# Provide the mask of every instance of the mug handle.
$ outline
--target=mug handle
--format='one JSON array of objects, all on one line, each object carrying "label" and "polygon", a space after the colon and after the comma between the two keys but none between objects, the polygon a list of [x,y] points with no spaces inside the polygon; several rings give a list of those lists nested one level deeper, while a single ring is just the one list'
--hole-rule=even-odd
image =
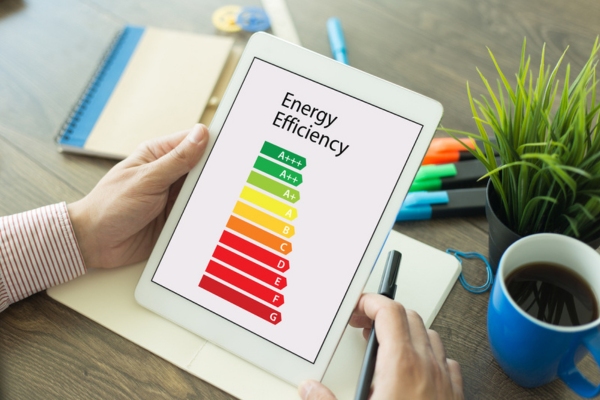
[{"label": "mug handle", "polygon": [[[574,362],[574,353],[573,357],[569,357],[567,362],[559,370],[558,375],[562,381],[569,386],[569,388],[582,397],[591,398],[600,394],[600,385],[596,386],[591,383],[577,368]],[[600,366],[600,331],[597,330],[592,333],[584,337],[582,341],[595,360],[596,364]]]}]

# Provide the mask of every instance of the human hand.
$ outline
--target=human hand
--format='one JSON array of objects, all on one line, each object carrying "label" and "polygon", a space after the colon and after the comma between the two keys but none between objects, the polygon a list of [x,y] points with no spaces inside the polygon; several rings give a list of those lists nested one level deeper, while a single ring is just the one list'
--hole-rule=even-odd
[{"label": "human hand", "polygon": [[147,259],[157,240],[187,174],[200,159],[206,147],[208,136],[207,127],[197,123],[192,129],[175,133],[171,135],[146,142],[139,146],[134,153],[116,165],[102,178],[91,192],[81,200],[68,205],[69,214],[86,267],[97,267],[110,268],[132,264]]},{"label": "human hand", "polygon": [[[371,400],[378,399],[464,399],[462,378],[459,365],[456,361],[446,358],[445,350],[439,336],[435,331],[426,329],[420,316],[412,310],[407,310],[399,303],[380,295],[372,294],[363,294],[350,321],[351,326],[363,328],[363,335],[367,340],[374,320],[379,345],[372,385]],[[334,400],[336,396],[327,388],[317,381],[305,381],[298,387],[302,400]]]}]

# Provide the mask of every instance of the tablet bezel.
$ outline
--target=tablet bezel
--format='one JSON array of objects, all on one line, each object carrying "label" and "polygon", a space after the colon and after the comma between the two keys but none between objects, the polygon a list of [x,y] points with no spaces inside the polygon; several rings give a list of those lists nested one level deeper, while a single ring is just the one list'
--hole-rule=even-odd
[{"label": "tablet bezel", "polygon": [[[338,62],[265,33],[258,33],[253,35],[249,41],[209,127],[210,136],[207,150],[202,159],[189,173],[162,232],[145,268],[135,291],[135,297],[139,304],[292,384],[296,385],[306,379],[321,380],[331,359],[344,330],[389,232],[392,228],[399,208],[410,187],[440,120],[443,110],[441,104],[436,101]],[[316,360],[312,363],[280,347],[153,282],[152,278],[181,216],[243,82],[247,72],[255,58],[265,61],[422,125],[422,129],[374,233],[322,346]]]}]

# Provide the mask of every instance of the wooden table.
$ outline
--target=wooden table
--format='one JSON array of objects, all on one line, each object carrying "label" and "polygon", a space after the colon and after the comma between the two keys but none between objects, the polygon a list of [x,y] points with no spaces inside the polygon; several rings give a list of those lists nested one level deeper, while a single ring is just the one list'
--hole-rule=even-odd
[{"label": "wooden table", "polygon": [[[0,9],[0,215],[10,214],[61,201],[71,202],[85,195],[115,162],[88,157],[58,154],[53,139],[96,67],[113,35],[125,22],[206,33],[216,33],[209,19],[214,10],[227,2],[183,0],[168,1],[108,0],[1,0]],[[600,2],[579,0],[352,0],[287,0],[303,46],[328,56],[330,52],[324,21],[333,14],[341,18],[345,30],[350,64],[357,68],[439,100],[445,107],[443,126],[467,130],[475,130],[466,95],[466,81],[477,94],[484,90],[475,67],[492,79],[495,75],[485,46],[490,46],[508,76],[515,73],[524,36],[527,40],[533,65],[538,64],[542,43],[547,43],[547,60],[554,63],[565,48],[570,45],[566,59],[577,72],[587,58],[596,35],[600,34]],[[207,398],[230,399],[229,395],[184,372],[40,293],[9,307],[0,316],[0,398],[7,399],[109,399]],[[560,380],[532,391],[521,388],[508,379],[491,356],[485,328],[488,294],[474,295],[467,292],[457,282],[433,325],[446,345],[448,356],[461,362],[466,396],[472,399],[575,398]],[[448,247],[487,254],[487,222],[483,216],[396,224],[397,230],[443,251]],[[469,261],[464,267],[466,277],[476,283],[483,281],[483,266]],[[598,382],[596,368],[588,357],[581,367]],[[247,0],[243,4],[259,4],[258,0]],[[237,40],[246,41],[247,35],[240,34]]]}]

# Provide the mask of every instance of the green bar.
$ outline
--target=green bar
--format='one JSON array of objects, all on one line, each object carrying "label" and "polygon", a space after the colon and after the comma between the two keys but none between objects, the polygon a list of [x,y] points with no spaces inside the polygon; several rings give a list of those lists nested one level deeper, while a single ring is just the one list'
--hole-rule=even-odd
[{"label": "green bar", "polygon": [[266,191],[284,200],[286,200],[292,203],[296,203],[300,199],[300,195],[298,191],[287,186],[263,175],[253,171],[251,171],[247,181],[248,183]]},{"label": "green bar", "polygon": [[275,145],[269,142],[265,141],[261,150],[262,154],[292,167],[296,169],[301,170],[306,166],[306,159],[296,154]]},{"label": "green bar", "polygon": [[295,186],[299,186],[302,182],[302,175],[285,167],[281,165],[259,156],[254,164],[254,168],[258,170],[276,178],[286,183]]}]

